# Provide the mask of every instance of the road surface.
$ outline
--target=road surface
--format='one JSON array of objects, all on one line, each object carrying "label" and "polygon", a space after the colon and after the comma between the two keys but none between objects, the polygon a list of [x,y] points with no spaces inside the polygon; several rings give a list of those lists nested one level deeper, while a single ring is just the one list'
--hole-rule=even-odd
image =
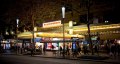
[{"label": "road surface", "polygon": [[62,59],[50,58],[36,57],[27,56],[17,55],[1,55],[0,58],[0,64],[114,64],[112,63],[100,62],[96,61],[92,61],[78,60],[74,60]]}]

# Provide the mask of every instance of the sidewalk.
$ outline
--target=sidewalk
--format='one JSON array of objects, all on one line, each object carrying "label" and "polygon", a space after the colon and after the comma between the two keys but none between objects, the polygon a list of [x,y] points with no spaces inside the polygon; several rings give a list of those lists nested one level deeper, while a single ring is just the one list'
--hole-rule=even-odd
[{"label": "sidewalk", "polygon": [[112,63],[117,63],[115,64],[119,63],[118,64],[120,63],[120,56],[115,57],[117,58],[113,57],[110,57],[110,56],[106,54],[102,54],[102,53],[98,55],[100,56],[96,55],[90,55],[92,54],[88,55],[83,55],[83,54],[79,56],[76,58],[74,57],[73,59],[73,56],[65,56],[67,57],[63,58],[64,57],[57,54],[53,54],[52,52],[48,51],[47,51],[45,55],[41,54],[43,55],[33,55],[36,57],[51,58],[63,59],[76,60],[89,61],[103,62]]},{"label": "sidewalk", "polygon": [[[38,55],[34,55],[34,57],[38,57],[49,58],[62,59],[75,60],[88,61],[102,62],[112,63],[119,64],[120,64],[120,56],[115,57],[117,58],[107,55],[108,54],[101,54],[103,53],[99,54],[99,56],[97,55],[90,55],[92,54],[87,55],[81,54],[81,55],[77,57],[73,57],[72,55],[70,56],[66,56],[63,58],[62,54],[61,56],[57,53],[58,54],[53,54],[53,52],[49,51],[48,50],[44,56],[44,54]],[[3,55],[16,55],[16,53],[3,53]],[[23,54],[19,54],[17,55],[21,55]],[[28,56],[26,55],[25,55],[23,56]]]}]

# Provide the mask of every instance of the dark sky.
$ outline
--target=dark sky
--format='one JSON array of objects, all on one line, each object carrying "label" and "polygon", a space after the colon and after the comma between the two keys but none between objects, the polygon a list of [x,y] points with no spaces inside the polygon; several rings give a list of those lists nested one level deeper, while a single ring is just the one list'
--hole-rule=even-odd
[{"label": "dark sky", "polygon": [[[11,8],[15,6],[15,4],[16,1],[15,0],[0,0],[0,16],[3,17],[4,17],[4,15],[8,10],[13,9]],[[1,19],[1,18],[0,17],[0,19]]]},{"label": "dark sky", "polygon": [[[13,9],[17,9],[19,14],[20,11],[18,10],[20,10],[22,5],[18,3],[22,3],[25,2],[23,3],[30,1],[28,2],[33,1],[35,0],[0,0],[0,18],[3,17],[3,16],[7,11],[11,9],[12,10]],[[115,9],[119,11],[119,5],[116,5],[118,7]],[[120,3],[116,0],[113,0],[117,2],[115,4],[117,3],[118,4]],[[102,0],[97,0],[101,2]],[[103,1],[107,1],[108,0],[103,0]],[[46,0],[42,0],[40,1],[44,1]],[[36,0],[34,1],[39,1],[37,0]],[[110,0],[108,1],[113,1],[111,0]],[[1,21],[0,20],[0,22],[1,22]]]},{"label": "dark sky", "polygon": [[[40,3],[41,1],[47,1],[47,0],[0,0],[0,34],[1,32],[5,31],[6,27],[9,27],[10,25],[16,25],[12,23],[15,23],[17,17],[18,18],[19,16],[18,15],[20,15],[23,12],[24,13],[25,11],[23,10],[23,7],[26,8],[28,7],[29,10],[31,7],[30,7],[32,2],[39,2]],[[11,20],[11,17],[12,17],[12,19],[15,19],[9,22],[8,24],[8,21],[6,21],[6,19],[9,20],[8,18],[9,18],[9,15]],[[15,18],[13,18],[13,17],[15,17]],[[24,6],[24,5],[26,5]],[[6,14],[8,14],[6,15]],[[12,16],[14,16],[12,17]],[[9,24],[9,23],[11,23]],[[26,7],[25,7],[26,6]],[[10,11],[10,12],[9,12]],[[12,11],[12,12],[11,12]],[[15,11],[15,12],[14,11]],[[24,11],[24,12],[23,11]],[[15,17],[16,16],[16,17]],[[14,28],[15,28],[15,27]]]},{"label": "dark sky", "polygon": [[8,26],[8,27],[10,26],[6,25],[6,21],[3,19],[5,19],[5,15],[8,11],[9,10],[15,7],[16,6],[16,2],[20,0],[0,0],[0,32],[1,32],[5,31],[5,27]]},{"label": "dark sky", "polygon": [[5,12],[4,13],[10,8],[10,7],[14,5],[15,1],[16,0],[0,0],[0,9],[1,7],[0,11],[3,11],[1,13]]},{"label": "dark sky", "polygon": [[[27,6],[29,3],[28,2],[31,2],[31,1],[45,1],[45,0],[0,0],[0,29],[4,29],[5,26],[7,26],[7,25],[5,25],[6,24],[3,18],[4,18],[4,14],[7,13],[10,10],[16,9],[17,10],[17,13],[21,12],[21,9],[23,5],[22,5],[22,3],[27,3]],[[119,4],[120,5],[119,2],[117,0],[113,0],[115,2],[116,1],[116,3],[114,3],[115,4],[117,3],[116,8],[115,9],[116,11],[113,13],[110,14],[113,17],[117,18],[118,17],[119,18],[119,11],[120,11],[119,7],[120,8]],[[98,1],[107,1],[107,0],[98,0]],[[112,1],[112,0],[108,0],[108,1]],[[113,15],[115,15],[113,16]],[[1,32],[1,30],[0,31]],[[47,0],[46,0],[47,1]],[[111,14],[112,14],[112,15]],[[117,15],[118,15],[118,16]],[[111,19],[111,18],[110,19]]]}]

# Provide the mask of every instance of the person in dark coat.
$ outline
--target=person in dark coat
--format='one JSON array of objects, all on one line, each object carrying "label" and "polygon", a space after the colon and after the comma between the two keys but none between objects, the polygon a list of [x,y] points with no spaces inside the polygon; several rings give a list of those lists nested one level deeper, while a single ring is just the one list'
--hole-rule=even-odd
[{"label": "person in dark coat", "polygon": [[46,52],[46,48],[44,44],[43,51],[44,56],[46,54],[45,50]]},{"label": "person in dark coat", "polygon": [[61,56],[63,52],[62,53],[63,50],[61,46],[60,45],[59,51],[60,49],[60,56]]}]

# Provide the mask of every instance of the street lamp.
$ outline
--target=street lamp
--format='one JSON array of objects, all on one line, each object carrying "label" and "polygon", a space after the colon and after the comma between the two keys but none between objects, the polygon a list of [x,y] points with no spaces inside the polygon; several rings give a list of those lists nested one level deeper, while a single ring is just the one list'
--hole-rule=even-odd
[{"label": "street lamp", "polygon": [[18,29],[19,19],[16,19],[17,23],[17,27]]},{"label": "street lamp", "polygon": [[[35,28],[34,24],[35,26],[34,21],[32,17],[32,25],[33,23],[32,28],[33,28],[32,33],[33,37],[32,38],[32,45],[31,56],[33,56],[35,51],[35,39],[34,41],[35,37],[34,35],[35,33],[34,26]],[[32,16],[33,18],[33,15]]]},{"label": "street lamp", "polygon": [[65,37],[64,28],[64,24],[65,12],[65,7],[62,7],[62,16],[63,28],[63,59],[65,56]]},{"label": "street lamp", "polygon": [[62,18],[65,18],[65,7],[62,7]]},{"label": "street lamp", "polygon": [[[18,41],[18,39],[17,34],[18,36],[18,31],[19,19],[16,19],[16,27],[17,25],[16,32],[16,45]],[[18,45],[16,49],[16,55],[18,52]]]}]

